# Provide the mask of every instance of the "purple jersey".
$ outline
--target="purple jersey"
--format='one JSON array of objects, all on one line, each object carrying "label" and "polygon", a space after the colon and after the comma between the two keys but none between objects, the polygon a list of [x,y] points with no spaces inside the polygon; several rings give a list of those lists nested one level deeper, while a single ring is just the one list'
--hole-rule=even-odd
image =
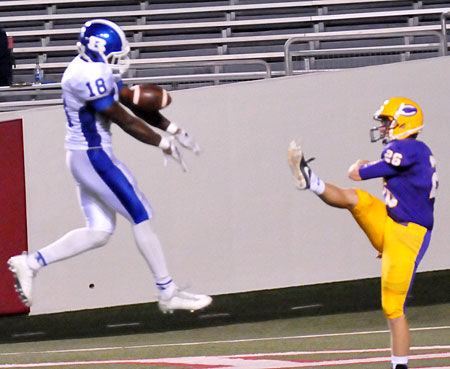
[{"label": "purple jersey", "polygon": [[382,152],[380,161],[362,166],[358,172],[363,180],[382,176],[384,180],[384,188],[383,193],[388,214],[392,219],[399,223],[413,222],[431,230],[433,226],[433,213],[435,192],[438,186],[438,180],[435,161],[431,151],[424,143],[413,138],[409,138],[401,140],[395,140],[386,145]]}]

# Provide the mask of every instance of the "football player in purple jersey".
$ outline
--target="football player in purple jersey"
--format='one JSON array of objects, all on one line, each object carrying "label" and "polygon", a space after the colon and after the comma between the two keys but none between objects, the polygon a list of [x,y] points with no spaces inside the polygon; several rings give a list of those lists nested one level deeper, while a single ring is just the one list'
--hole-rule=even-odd
[{"label": "football player in purple jersey", "polygon": [[388,321],[391,335],[392,369],[407,369],[410,343],[410,334],[405,312],[406,299],[411,288],[416,270],[428,247],[433,226],[433,211],[438,179],[435,159],[427,145],[416,139],[423,126],[423,115],[421,109],[414,101],[401,97],[394,97],[384,102],[374,115],[374,119],[382,123],[370,130],[371,142],[381,140],[385,145],[379,161],[358,160],[350,166],[348,173],[350,180],[359,181],[374,178],[383,178],[383,188],[384,202],[362,190],[354,188],[343,188],[323,181],[313,173],[304,157],[301,147],[295,141],[291,142],[288,153],[288,159],[297,189],[310,189],[325,203],[334,207],[348,209],[379,254],[382,260],[381,282],[382,286],[382,307]]}]

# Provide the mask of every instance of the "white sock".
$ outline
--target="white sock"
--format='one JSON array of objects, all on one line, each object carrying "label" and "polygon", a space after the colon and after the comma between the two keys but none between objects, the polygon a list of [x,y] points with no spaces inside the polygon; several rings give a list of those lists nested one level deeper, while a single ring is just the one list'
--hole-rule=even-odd
[{"label": "white sock", "polygon": [[166,300],[172,297],[174,293],[176,288],[175,284],[171,278],[170,275],[169,277],[161,278],[156,280],[156,285],[158,289],[158,294],[160,299]]},{"label": "white sock", "polygon": [[325,189],[325,184],[316,174],[311,171],[310,172],[310,187],[309,189],[317,195],[322,195]]},{"label": "white sock", "polygon": [[408,364],[408,356],[391,356],[391,360],[393,368],[395,368],[397,364],[401,364],[406,365]]},{"label": "white sock", "polygon": [[39,251],[38,252],[37,252],[27,255],[27,263],[30,268],[35,272],[36,272],[42,267],[47,265],[47,262]]},{"label": "white sock", "polygon": [[166,296],[170,297],[175,289],[175,286],[169,273],[161,244],[157,236],[152,229],[150,224],[150,220],[147,220],[133,226],[133,230],[137,246],[140,252],[146,261],[152,272],[161,297]]},{"label": "white sock", "polygon": [[99,231],[87,228],[83,228],[70,231],[62,237],[51,244],[28,256],[27,260],[29,267],[36,272],[44,266],[56,262],[72,257],[91,249],[105,245],[109,239],[110,235],[109,233],[103,231]]}]

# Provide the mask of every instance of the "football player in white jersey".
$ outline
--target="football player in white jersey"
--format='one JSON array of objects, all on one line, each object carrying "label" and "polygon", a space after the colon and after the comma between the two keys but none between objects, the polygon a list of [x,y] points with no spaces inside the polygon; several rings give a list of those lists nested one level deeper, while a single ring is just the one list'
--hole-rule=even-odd
[{"label": "football player in white jersey", "polygon": [[[114,156],[111,147],[110,125],[114,122],[127,133],[144,143],[158,147],[168,156],[183,164],[176,142],[188,149],[196,151],[198,147],[194,139],[158,112],[141,114],[141,118],[129,113],[120,102],[128,103],[123,97],[131,91],[122,84],[121,76],[129,67],[129,48],[124,32],[114,23],[100,18],[85,23],[81,30],[77,45],[79,53],[68,66],[62,78],[62,92],[67,120],[66,148],[67,152],[67,164],[77,184],[81,207],[86,219],[86,227],[71,231],[53,243],[29,255],[25,254],[11,257],[8,262],[14,275],[17,290],[23,302],[30,307],[32,303],[32,284],[34,276],[44,266],[79,254],[106,244],[115,228],[116,213],[123,215],[132,225],[135,241],[140,252],[148,264],[153,274],[159,294],[159,307],[164,312],[180,309],[197,310],[208,306],[212,301],[210,296],[189,293],[178,289],[170,276],[159,239],[151,228],[152,209],[142,192],[137,188],[135,179],[126,166]],[[162,136],[152,129],[149,124],[167,132],[168,136]]]}]

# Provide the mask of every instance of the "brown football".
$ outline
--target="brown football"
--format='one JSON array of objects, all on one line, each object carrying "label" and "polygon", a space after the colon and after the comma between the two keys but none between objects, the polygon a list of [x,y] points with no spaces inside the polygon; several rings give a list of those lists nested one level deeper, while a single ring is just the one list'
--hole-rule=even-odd
[{"label": "brown football", "polygon": [[147,83],[145,84],[136,85],[130,88],[131,92],[132,92],[128,98],[133,104],[137,106],[141,109],[145,111],[153,111],[162,109],[167,106],[171,103],[171,96],[166,90],[159,86],[154,84]]}]

